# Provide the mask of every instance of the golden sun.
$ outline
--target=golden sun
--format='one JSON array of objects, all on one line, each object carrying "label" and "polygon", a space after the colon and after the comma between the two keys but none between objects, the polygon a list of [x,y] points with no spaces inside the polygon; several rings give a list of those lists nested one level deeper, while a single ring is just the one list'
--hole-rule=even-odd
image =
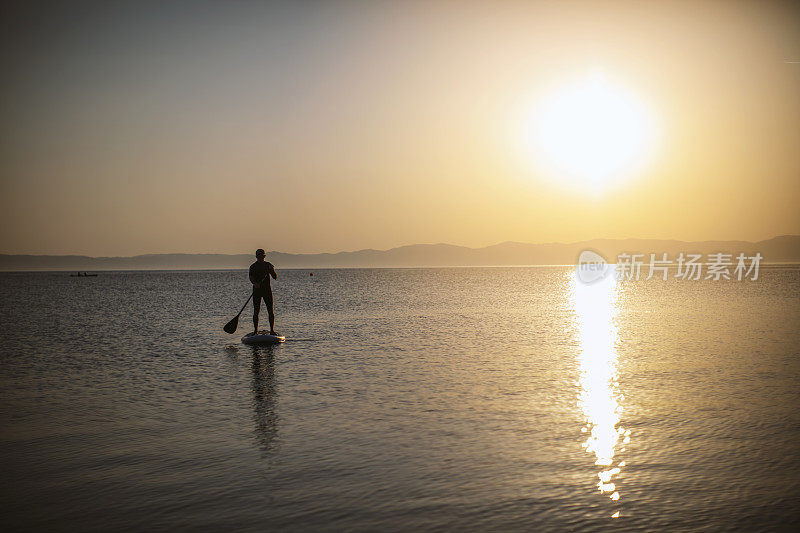
[{"label": "golden sun", "polygon": [[604,189],[640,171],[652,155],[656,132],[650,112],[636,95],[597,72],[546,93],[534,107],[525,125],[524,141],[526,154],[543,173],[564,183],[594,192]]}]

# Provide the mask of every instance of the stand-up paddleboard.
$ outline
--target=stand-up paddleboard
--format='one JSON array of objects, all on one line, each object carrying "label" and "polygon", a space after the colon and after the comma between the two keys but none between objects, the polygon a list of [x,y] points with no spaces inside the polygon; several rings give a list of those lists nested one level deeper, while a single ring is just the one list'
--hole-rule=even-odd
[{"label": "stand-up paddleboard", "polygon": [[278,344],[284,342],[285,338],[284,336],[272,335],[264,331],[260,331],[255,334],[250,333],[241,338],[242,343],[252,345],[257,345]]}]

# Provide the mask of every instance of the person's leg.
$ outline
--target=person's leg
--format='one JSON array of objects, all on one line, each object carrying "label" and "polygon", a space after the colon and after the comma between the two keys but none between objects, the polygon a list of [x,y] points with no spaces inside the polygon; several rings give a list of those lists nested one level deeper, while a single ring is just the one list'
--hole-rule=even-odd
[{"label": "person's leg", "polygon": [[254,292],[253,297],[253,320],[254,328],[253,333],[256,334],[258,330],[259,315],[261,300],[261,294],[258,292]]},{"label": "person's leg", "polygon": [[273,302],[271,290],[268,290],[265,296],[265,302],[267,306],[268,313],[270,326],[270,334],[275,335],[274,327],[275,315],[274,316]]}]

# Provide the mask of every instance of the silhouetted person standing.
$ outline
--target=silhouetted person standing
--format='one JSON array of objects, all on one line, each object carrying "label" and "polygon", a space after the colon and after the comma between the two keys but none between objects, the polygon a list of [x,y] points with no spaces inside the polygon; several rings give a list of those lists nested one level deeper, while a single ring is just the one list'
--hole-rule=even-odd
[{"label": "silhouetted person standing", "polygon": [[255,254],[258,260],[249,267],[249,278],[253,286],[253,314],[254,334],[258,333],[258,325],[261,300],[263,299],[268,311],[271,335],[276,335],[274,328],[274,318],[273,301],[269,278],[278,279],[273,265],[265,260],[265,251],[262,249],[258,249]]}]

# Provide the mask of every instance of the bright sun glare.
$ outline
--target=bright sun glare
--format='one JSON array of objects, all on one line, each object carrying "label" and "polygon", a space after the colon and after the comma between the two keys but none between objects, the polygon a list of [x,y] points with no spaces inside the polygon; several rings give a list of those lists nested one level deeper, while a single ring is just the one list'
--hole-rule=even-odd
[{"label": "bright sun glare", "polygon": [[640,171],[652,154],[655,134],[652,118],[643,103],[632,93],[598,73],[593,73],[546,94],[534,108],[525,126],[525,152],[546,175],[589,191],[597,192]]}]

